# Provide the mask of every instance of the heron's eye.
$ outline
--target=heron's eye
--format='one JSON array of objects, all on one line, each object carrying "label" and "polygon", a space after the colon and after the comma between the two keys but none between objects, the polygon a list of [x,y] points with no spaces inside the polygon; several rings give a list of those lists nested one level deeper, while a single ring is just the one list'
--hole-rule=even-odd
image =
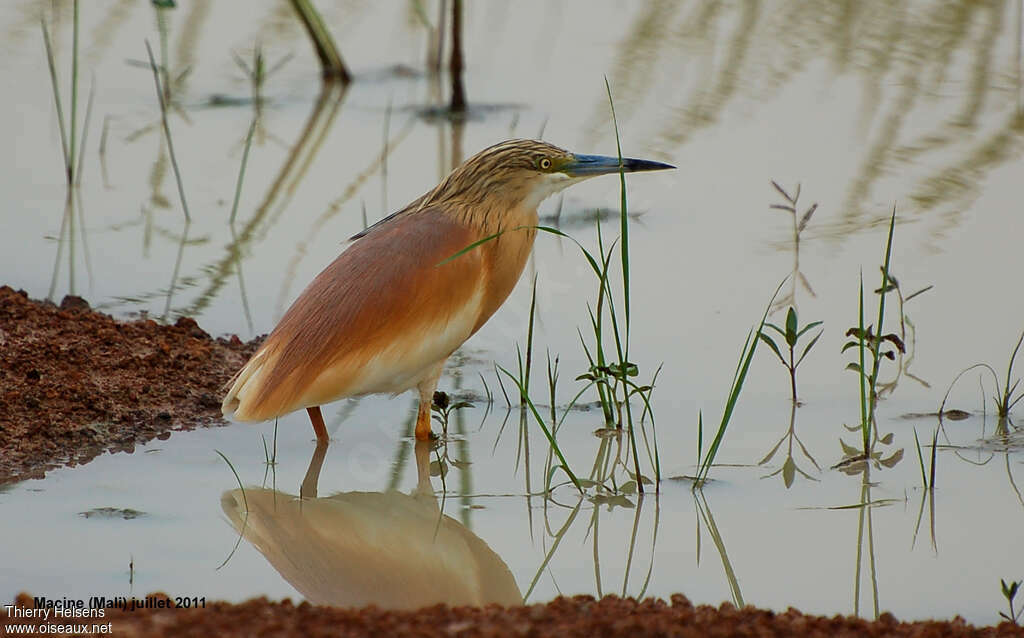
[{"label": "heron's eye", "polygon": [[546,171],[551,169],[552,165],[552,161],[549,158],[545,157],[539,160],[537,166],[542,170]]}]

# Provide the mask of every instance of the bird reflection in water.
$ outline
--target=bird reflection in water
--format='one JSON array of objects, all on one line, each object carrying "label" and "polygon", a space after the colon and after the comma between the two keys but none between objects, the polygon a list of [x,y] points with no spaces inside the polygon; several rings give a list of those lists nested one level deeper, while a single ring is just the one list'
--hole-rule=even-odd
[{"label": "bird reflection in water", "polygon": [[311,603],[348,607],[361,607],[373,604],[385,609],[413,609],[440,603],[452,605],[522,605],[522,596],[508,566],[487,544],[459,522],[441,512],[430,481],[431,442],[416,441],[417,487],[411,492],[345,492],[317,498],[317,482],[327,446],[317,446],[298,496],[263,488],[226,491],[221,498],[222,507],[234,528],[261,553],[282,576]]}]

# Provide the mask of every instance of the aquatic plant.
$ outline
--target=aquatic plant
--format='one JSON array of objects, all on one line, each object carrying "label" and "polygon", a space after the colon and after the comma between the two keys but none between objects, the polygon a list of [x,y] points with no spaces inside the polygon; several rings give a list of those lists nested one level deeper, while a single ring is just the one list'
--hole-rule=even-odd
[{"label": "aquatic plant", "polygon": [[913,359],[913,350],[916,329],[906,310],[906,304],[920,295],[932,289],[934,285],[928,285],[908,295],[904,295],[902,287],[890,268],[888,279],[891,288],[890,292],[895,295],[897,306],[897,316],[899,324],[898,338],[904,345],[904,350],[897,349],[894,353],[896,357],[896,374],[891,380],[884,382],[879,381],[876,387],[878,398],[893,393],[904,373],[908,377],[915,380],[926,388],[930,386],[927,382],[909,372],[909,367]]},{"label": "aquatic plant", "polygon": [[1014,363],[1018,353],[1024,340],[1024,333],[1023,331],[1010,357],[1008,365],[1004,388],[1002,394],[994,397],[996,402],[998,415],[1002,418],[1008,417],[1010,411],[1024,396],[1024,392],[1018,395],[1014,399],[1014,393],[1020,382],[1019,378],[1014,381],[1012,388],[1010,385]]},{"label": "aquatic plant", "polygon": [[1012,581],[1008,583],[1004,580],[1000,578],[1001,591],[1008,604],[1008,613],[998,612],[1001,617],[1017,626],[1017,619],[1024,610],[1024,606],[1020,609],[1015,610],[1014,603],[1014,599],[1023,581]]},{"label": "aquatic plant", "polygon": [[452,413],[461,409],[474,406],[471,402],[463,400],[459,401],[453,400],[453,397],[442,391],[434,391],[432,398],[431,409],[433,413],[432,418],[437,421],[441,427],[443,432],[447,434],[449,420]]},{"label": "aquatic plant", "polygon": [[712,465],[723,440],[734,410],[736,406],[757,345],[763,332],[768,314],[778,294],[785,283],[784,279],[776,289],[767,305],[760,321],[755,329],[748,331],[737,365],[717,432],[706,454],[703,454],[703,424],[702,413],[699,413],[698,424],[698,470],[693,483],[693,489],[702,488],[707,479],[707,475]]},{"label": "aquatic plant", "polygon": [[[576,244],[596,277],[598,286],[596,302],[588,310],[594,340],[589,347],[583,333],[579,331],[581,342],[590,367],[575,379],[586,382],[566,407],[563,417],[548,428],[529,393],[536,297],[536,279],[534,284],[528,328],[526,359],[517,345],[518,375],[500,366],[495,367],[516,385],[522,402],[535,417],[560,460],[562,467],[578,487],[579,481],[569,468],[555,441],[557,428],[582,395],[592,387],[596,388],[606,425],[620,433],[624,431],[629,438],[629,449],[638,491],[643,493],[644,477],[640,467],[637,428],[641,430],[646,452],[654,470],[656,486],[660,479],[660,462],[653,409],[650,400],[657,374],[646,384],[638,383],[639,367],[629,359],[630,299],[629,215],[620,140],[610,85],[605,81],[615,132],[620,171],[620,236],[606,248],[599,220],[597,225],[598,249],[596,256],[572,236],[556,228],[535,225],[531,229],[565,238]],[[622,303],[621,310],[617,307],[611,281],[613,272],[611,268],[616,248],[619,252]],[[455,259],[506,232],[526,230],[520,227],[497,233],[470,244],[441,263]],[[639,416],[634,417],[632,401],[635,397],[644,404]],[[549,368],[549,394],[553,396],[556,377]],[[612,346],[605,345],[606,332],[610,333]],[[652,436],[647,435],[645,425],[649,419]],[[607,320],[611,330],[605,330]]]},{"label": "aquatic plant", "polygon": [[787,313],[785,329],[766,321],[765,326],[774,330],[785,339],[788,350],[788,361],[784,356],[772,338],[763,332],[759,332],[758,337],[768,345],[778,358],[781,364],[789,370],[791,385],[791,398],[794,405],[799,405],[797,394],[796,373],[797,368],[823,333],[823,329],[818,332],[803,349],[799,357],[795,357],[795,348],[798,341],[805,333],[822,324],[822,321],[814,321],[802,327],[799,326],[797,314],[795,308],[791,306]]},{"label": "aquatic plant", "polygon": [[[861,430],[864,458],[871,456],[871,436],[877,402],[877,384],[882,359],[895,359],[895,350],[905,353],[905,347],[900,337],[893,333],[883,334],[886,295],[895,288],[889,277],[896,212],[895,206],[891,215],[882,270],[882,278],[880,288],[875,291],[879,296],[877,318],[876,323],[865,328],[863,274],[860,279],[858,324],[847,331],[845,336],[854,338],[842,347],[842,352],[855,347],[859,359],[846,367],[858,373],[860,393]],[[865,363],[871,363],[869,373]]]},{"label": "aquatic plant", "polygon": [[998,376],[995,370],[989,365],[985,363],[974,364],[963,370],[954,378],[947,391],[940,406],[939,413],[943,415],[946,402],[952,389],[962,376],[971,370],[978,368],[985,369],[991,374],[995,388],[992,398],[999,418],[1004,420],[1008,418],[1010,412],[1024,397],[1024,390],[1017,394],[1017,389],[1021,382],[1020,378],[1013,380],[1011,385],[1015,360],[1024,341],[1024,330],[1021,334],[1010,356],[1005,379],[1001,390]]},{"label": "aquatic plant", "polygon": [[215,449],[214,451],[228,466],[234,476],[242,496],[245,514],[242,526],[240,528],[238,537],[233,547],[225,559],[215,570],[219,570],[227,564],[236,552],[244,535],[244,531],[247,525],[249,511],[245,489],[237,472],[234,466],[224,453]]}]

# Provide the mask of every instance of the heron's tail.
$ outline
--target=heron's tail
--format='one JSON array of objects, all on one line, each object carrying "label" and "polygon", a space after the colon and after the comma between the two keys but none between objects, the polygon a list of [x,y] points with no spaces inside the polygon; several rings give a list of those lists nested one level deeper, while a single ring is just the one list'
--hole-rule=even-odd
[{"label": "heron's tail", "polygon": [[253,356],[244,367],[240,369],[230,382],[230,387],[222,403],[221,409],[224,416],[237,421],[259,421],[271,418],[274,414],[264,414],[261,397],[265,393],[264,384],[267,370],[273,365],[267,349],[264,347]]}]

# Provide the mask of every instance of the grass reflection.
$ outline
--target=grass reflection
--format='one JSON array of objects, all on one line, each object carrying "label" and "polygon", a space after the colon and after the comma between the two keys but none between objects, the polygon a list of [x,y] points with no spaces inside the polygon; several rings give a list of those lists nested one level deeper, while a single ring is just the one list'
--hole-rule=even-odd
[{"label": "grass reflection", "polygon": [[693,494],[698,516],[697,535],[697,562],[699,566],[701,551],[701,522],[704,525],[720,557],[725,575],[733,601],[737,608],[741,608],[745,606],[744,600],[735,571],[728,555],[723,537],[716,523],[711,509],[703,490],[694,490]]},{"label": "grass reflection", "polygon": [[[67,272],[68,294],[77,296],[76,279],[76,271],[78,260],[76,256],[76,244],[81,243],[83,260],[86,267],[90,292],[93,288],[94,280],[85,219],[85,214],[80,189],[74,188],[69,188],[66,195],[63,215],[59,234],[56,240],[57,246],[47,299],[54,301],[56,293],[65,249],[67,249]],[[78,228],[78,237],[76,238],[76,224]]]}]

